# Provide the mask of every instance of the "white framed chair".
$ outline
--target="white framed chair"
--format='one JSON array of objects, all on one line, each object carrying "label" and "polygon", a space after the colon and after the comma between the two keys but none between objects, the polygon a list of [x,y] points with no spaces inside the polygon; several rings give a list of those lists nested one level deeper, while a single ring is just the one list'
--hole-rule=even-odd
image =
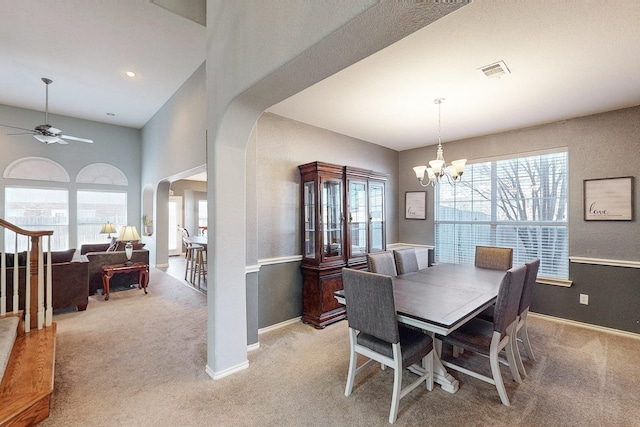
[{"label": "white framed chair", "polygon": [[418,259],[414,248],[405,248],[401,249],[393,250],[394,259],[395,259],[396,268],[398,275],[406,273],[415,272],[419,270]]},{"label": "white framed chair", "polygon": [[512,340],[516,339],[514,334],[517,320],[517,314],[526,274],[526,267],[522,265],[508,270],[505,275],[500,286],[495,306],[493,323],[477,317],[472,319],[447,336],[437,336],[443,342],[489,357],[492,377],[489,377],[454,363],[446,361],[441,362],[447,367],[495,385],[502,403],[506,406],[510,406],[510,402],[505,389],[500,369],[499,352],[504,349],[512,376],[516,382],[521,383],[516,360],[513,350]]},{"label": "white framed chair", "polygon": [[[512,339],[513,350],[517,365],[520,375],[524,377],[527,375],[518,346],[518,341],[522,342],[528,358],[535,361],[535,357],[531,345],[527,329],[527,319],[531,301],[533,289],[535,285],[540,264],[540,260],[537,258],[525,264],[526,272],[525,280],[520,300],[518,314],[517,323],[515,327],[514,336],[517,339]],[[482,312],[478,317],[489,321],[493,321],[493,316],[494,306]]]},{"label": "white framed chair", "polygon": [[521,340],[528,358],[535,361],[535,358],[528,334],[527,327],[527,319],[532,297],[533,289],[535,285],[540,264],[540,259],[536,259],[526,264],[527,272],[520,302],[517,323],[515,329],[513,344],[514,352],[519,371],[522,376],[527,376],[518,345],[518,340]]},{"label": "white framed chair", "polygon": [[367,260],[368,268],[369,272],[381,274],[393,277],[397,276],[396,266],[393,254],[390,252],[378,252],[367,254]]},{"label": "white framed chair", "polygon": [[[377,362],[394,369],[394,381],[389,420],[390,424],[396,421],[400,399],[423,383],[430,392],[433,388],[433,339],[421,331],[398,324],[393,293],[392,280],[390,276],[344,268],[342,272],[350,340],[350,361],[345,396],[351,395],[356,375],[372,363]],[[402,373],[403,369],[421,362],[424,373],[403,390],[402,385]],[[358,367],[357,365],[358,353],[370,359]]]}]

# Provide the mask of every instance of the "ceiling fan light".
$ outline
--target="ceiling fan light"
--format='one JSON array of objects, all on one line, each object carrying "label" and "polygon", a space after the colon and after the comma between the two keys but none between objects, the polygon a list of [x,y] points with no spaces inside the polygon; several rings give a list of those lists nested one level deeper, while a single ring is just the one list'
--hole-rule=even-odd
[{"label": "ceiling fan light", "polygon": [[43,143],[49,144],[54,143],[59,141],[59,138],[55,136],[39,135],[34,135],[34,138]]}]

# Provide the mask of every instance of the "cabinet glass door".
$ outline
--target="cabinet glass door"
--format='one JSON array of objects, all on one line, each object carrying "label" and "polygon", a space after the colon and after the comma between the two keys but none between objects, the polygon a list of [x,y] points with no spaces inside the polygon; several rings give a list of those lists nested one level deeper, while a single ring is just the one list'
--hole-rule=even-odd
[{"label": "cabinet glass door", "polygon": [[323,250],[324,258],[337,257],[341,257],[343,252],[343,243],[342,224],[343,220],[342,211],[342,180],[322,180],[321,185],[322,196],[321,199],[321,217],[323,237]]},{"label": "cabinet glass door", "polygon": [[316,254],[315,249],[316,236],[315,231],[315,198],[314,181],[304,182],[303,198],[304,220],[304,248],[303,246],[304,257],[309,258],[315,258]]},{"label": "cabinet glass door", "polygon": [[349,210],[349,225],[348,232],[349,232],[351,256],[364,256],[367,252],[367,220],[368,216],[367,205],[367,187],[366,182],[355,181],[351,180],[349,183],[349,198],[348,202]]},{"label": "cabinet glass door", "polygon": [[371,182],[369,184],[369,205],[370,237],[370,252],[385,251],[384,230],[385,225],[384,210],[384,184]]}]

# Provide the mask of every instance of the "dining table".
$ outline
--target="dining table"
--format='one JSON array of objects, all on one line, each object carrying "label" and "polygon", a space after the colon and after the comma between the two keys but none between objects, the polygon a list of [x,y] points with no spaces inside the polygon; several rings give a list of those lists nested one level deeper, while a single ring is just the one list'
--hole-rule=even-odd
[{"label": "dining table", "polygon": [[[505,275],[505,271],[480,268],[472,265],[440,263],[414,272],[399,275],[393,278],[394,297],[398,322],[422,329],[433,336],[437,355],[434,359],[434,381],[440,385],[443,390],[454,393],[459,389],[459,381],[449,374],[441,362],[442,344],[436,335],[447,335],[458,328],[495,302],[501,282]],[[346,304],[343,289],[334,293],[335,298],[342,304]],[[418,372],[421,368],[414,365],[411,369]]]},{"label": "dining table", "polygon": [[184,239],[185,241],[190,243],[199,245],[204,247],[206,251],[208,237],[205,235],[196,235],[198,236],[193,236],[185,237]]}]

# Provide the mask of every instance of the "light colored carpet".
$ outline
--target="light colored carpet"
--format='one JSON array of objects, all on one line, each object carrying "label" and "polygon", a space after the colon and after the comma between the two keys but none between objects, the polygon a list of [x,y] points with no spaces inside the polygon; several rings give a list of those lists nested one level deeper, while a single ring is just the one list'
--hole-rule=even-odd
[{"label": "light colored carpet", "polygon": [[[319,331],[299,323],[260,335],[260,348],[249,353],[250,368],[215,382],[205,374],[206,352],[206,297],[159,270],[152,269],[148,295],[137,289],[111,293],[111,301],[104,302],[101,297],[91,298],[87,311],[56,314],[54,318],[58,325],[56,379],[50,417],[41,426],[387,426],[393,376],[392,369],[381,371],[377,365],[357,377],[353,395],[344,397],[348,360],[347,322],[343,321]],[[493,386],[462,374],[453,373],[461,382],[460,391],[451,395],[437,387],[431,393],[419,387],[400,402],[397,426],[636,426],[640,425],[640,397],[638,393],[640,340],[586,329],[531,317],[530,332],[538,362],[524,362],[530,374],[520,386],[510,381],[508,367],[503,372],[512,404],[510,408],[503,406]]]}]

